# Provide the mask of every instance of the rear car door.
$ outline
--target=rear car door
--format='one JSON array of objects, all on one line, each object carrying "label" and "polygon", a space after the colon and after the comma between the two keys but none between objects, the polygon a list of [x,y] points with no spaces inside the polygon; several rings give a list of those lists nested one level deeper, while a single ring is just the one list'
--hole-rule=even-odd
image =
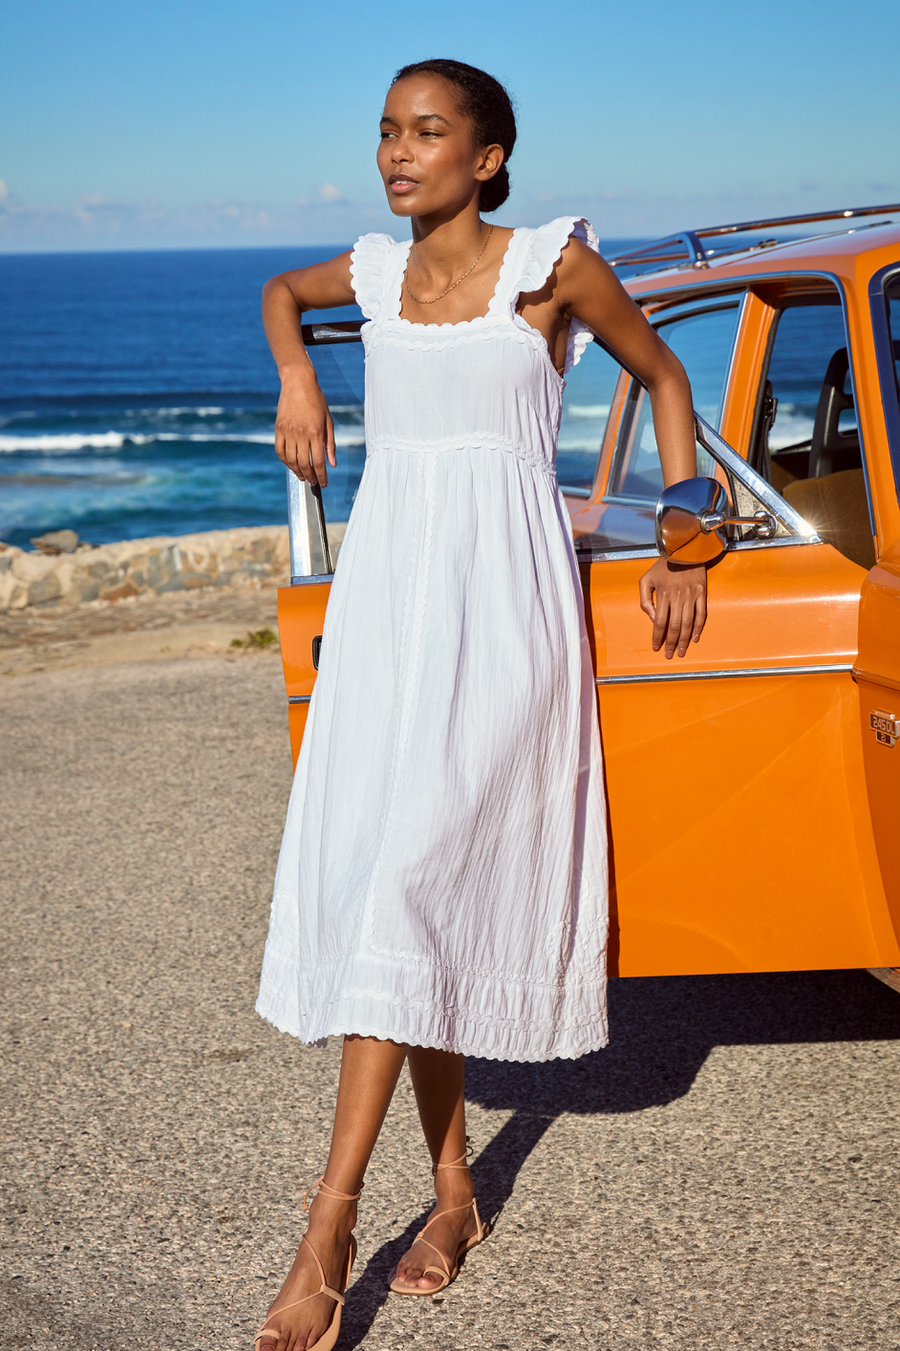
[{"label": "rear car door", "polygon": [[278,625],[288,702],[292,758],[296,766],[316,676],[324,619],[336,560],[365,461],[364,420],[364,357],[360,334],[362,320],[341,320],[303,324],[302,334],[333,417],[338,467],[330,470],[327,489],[315,492],[286,470],[291,561],[291,586],[278,590]]},{"label": "rear car door", "polygon": [[881,471],[874,484],[879,520],[879,558],[863,582],[859,632],[859,651],[855,670],[860,696],[861,735],[868,797],[882,877],[895,928],[900,932],[900,535],[898,531],[898,488],[900,484],[900,263],[893,262],[875,272],[867,286],[874,353],[869,401],[873,417],[884,422],[872,431],[882,444]]}]

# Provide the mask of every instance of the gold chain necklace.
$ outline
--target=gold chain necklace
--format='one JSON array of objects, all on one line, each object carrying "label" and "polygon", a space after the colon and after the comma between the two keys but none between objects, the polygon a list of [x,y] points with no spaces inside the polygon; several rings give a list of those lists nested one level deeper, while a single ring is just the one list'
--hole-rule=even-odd
[{"label": "gold chain necklace", "polygon": [[486,250],[491,238],[494,227],[493,222],[489,227],[488,235],[480,252],[467,272],[449,286],[438,296],[430,300],[420,300],[412,293],[405,272],[404,275],[404,283],[406,287],[407,293],[416,304],[425,305],[436,303],[468,277],[474,269]]}]

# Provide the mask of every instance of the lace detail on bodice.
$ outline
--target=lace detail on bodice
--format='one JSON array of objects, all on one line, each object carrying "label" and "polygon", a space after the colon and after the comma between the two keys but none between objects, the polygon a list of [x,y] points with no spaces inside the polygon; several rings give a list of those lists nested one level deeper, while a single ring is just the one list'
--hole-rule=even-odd
[{"label": "lace detail on bodice", "polygon": [[495,288],[485,314],[465,321],[438,323],[423,323],[407,320],[401,316],[403,279],[406,272],[412,245],[411,240],[396,244],[393,258],[385,262],[384,317],[410,329],[417,330],[426,330],[431,334],[449,335],[456,331],[465,334],[477,331],[477,327],[492,319],[503,319],[507,317],[505,299],[512,283],[521,230],[514,230],[508,241]]},{"label": "lace detail on bodice", "polygon": [[[493,336],[489,320],[512,321],[544,342],[543,338],[514,311],[520,295],[540,290],[557,263],[569,238],[574,236],[599,253],[598,237],[587,218],[560,217],[538,228],[516,227],[509,239],[494,292],[485,315],[454,323],[419,323],[401,318],[402,298],[401,289],[412,241],[397,241],[385,233],[368,233],[359,238],[352,251],[350,268],[353,287],[359,306],[369,321],[391,321],[410,331],[410,341],[427,344],[428,350],[441,350],[453,336],[481,336],[482,326],[488,325],[484,336]],[[572,319],[565,371],[577,363],[590,337],[590,330],[577,319]]]},{"label": "lace detail on bodice", "polygon": [[[458,452],[460,448],[459,437],[454,435],[424,441],[420,438],[413,440],[393,435],[389,438],[375,435],[370,441],[367,437],[367,457],[380,452],[405,452],[419,454],[448,454]],[[547,461],[539,454],[531,453],[528,448],[506,436],[475,434],[466,438],[465,449],[470,452],[485,450],[499,450],[514,455],[528,465],[530,469],[542,472],[555,482],[556,476],[555,466]]]},{"label": "lace detail on bodice", "polygon": [[[369,321],[361,329],[366,348],[366,444],[370,454],[377,448],[507,448],[528,465],[553,474],[564,381],[555,367],[543,335],[515,311],[518,297],[542,288],[572,234],[597,250],[597,236],[584,218],[562,217],[536,229],[518,227],[509,238],[493,296],[485,314],[459,323],[421,324],[401,317],[403,280],[412,241],[398,242],[383,234],[362,235],[352,252],[351,273],[357,299]],[[590,334],[584,325],[573,319],[567,349],[566,372],[577,362]]]}]

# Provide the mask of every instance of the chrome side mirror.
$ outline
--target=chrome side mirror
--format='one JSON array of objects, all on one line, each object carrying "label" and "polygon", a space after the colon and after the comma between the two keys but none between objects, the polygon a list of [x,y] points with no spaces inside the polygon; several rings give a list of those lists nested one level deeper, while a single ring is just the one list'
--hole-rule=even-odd
[{"label": "chrome side mirror", "polygon": [[753,526],[755,538],[768,539],[775,535],[777,523],[769,513],[761,511],[750,517],[730,516],[730,505],[726,489],[713,478],[696,477],[670,485],[661,493],[656,510],[656,544],[661,555],[679,563],[698,564],[711,562],[721,556],[727,546],[726,527],[740,525]]}]

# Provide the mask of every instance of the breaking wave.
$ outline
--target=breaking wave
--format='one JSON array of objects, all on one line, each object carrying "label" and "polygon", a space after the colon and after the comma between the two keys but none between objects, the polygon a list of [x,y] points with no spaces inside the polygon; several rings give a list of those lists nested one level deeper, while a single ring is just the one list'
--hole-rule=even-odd
[{"label": "breaking wave", "polygon": [[[0,453],[30,452],[35,453],[77,453],[81,451],[118,450],[128,445],[141,446],[163,443],[222,444],[220,443],[274,445],[274,432],[221,432],[217,433],[165,432],[144,433],[112,431],[87,434],[83,432],[22,435],[0,435]],[[347,448],[366,444],[362,427],[345,427],[335,426],[335,446]]]}]

